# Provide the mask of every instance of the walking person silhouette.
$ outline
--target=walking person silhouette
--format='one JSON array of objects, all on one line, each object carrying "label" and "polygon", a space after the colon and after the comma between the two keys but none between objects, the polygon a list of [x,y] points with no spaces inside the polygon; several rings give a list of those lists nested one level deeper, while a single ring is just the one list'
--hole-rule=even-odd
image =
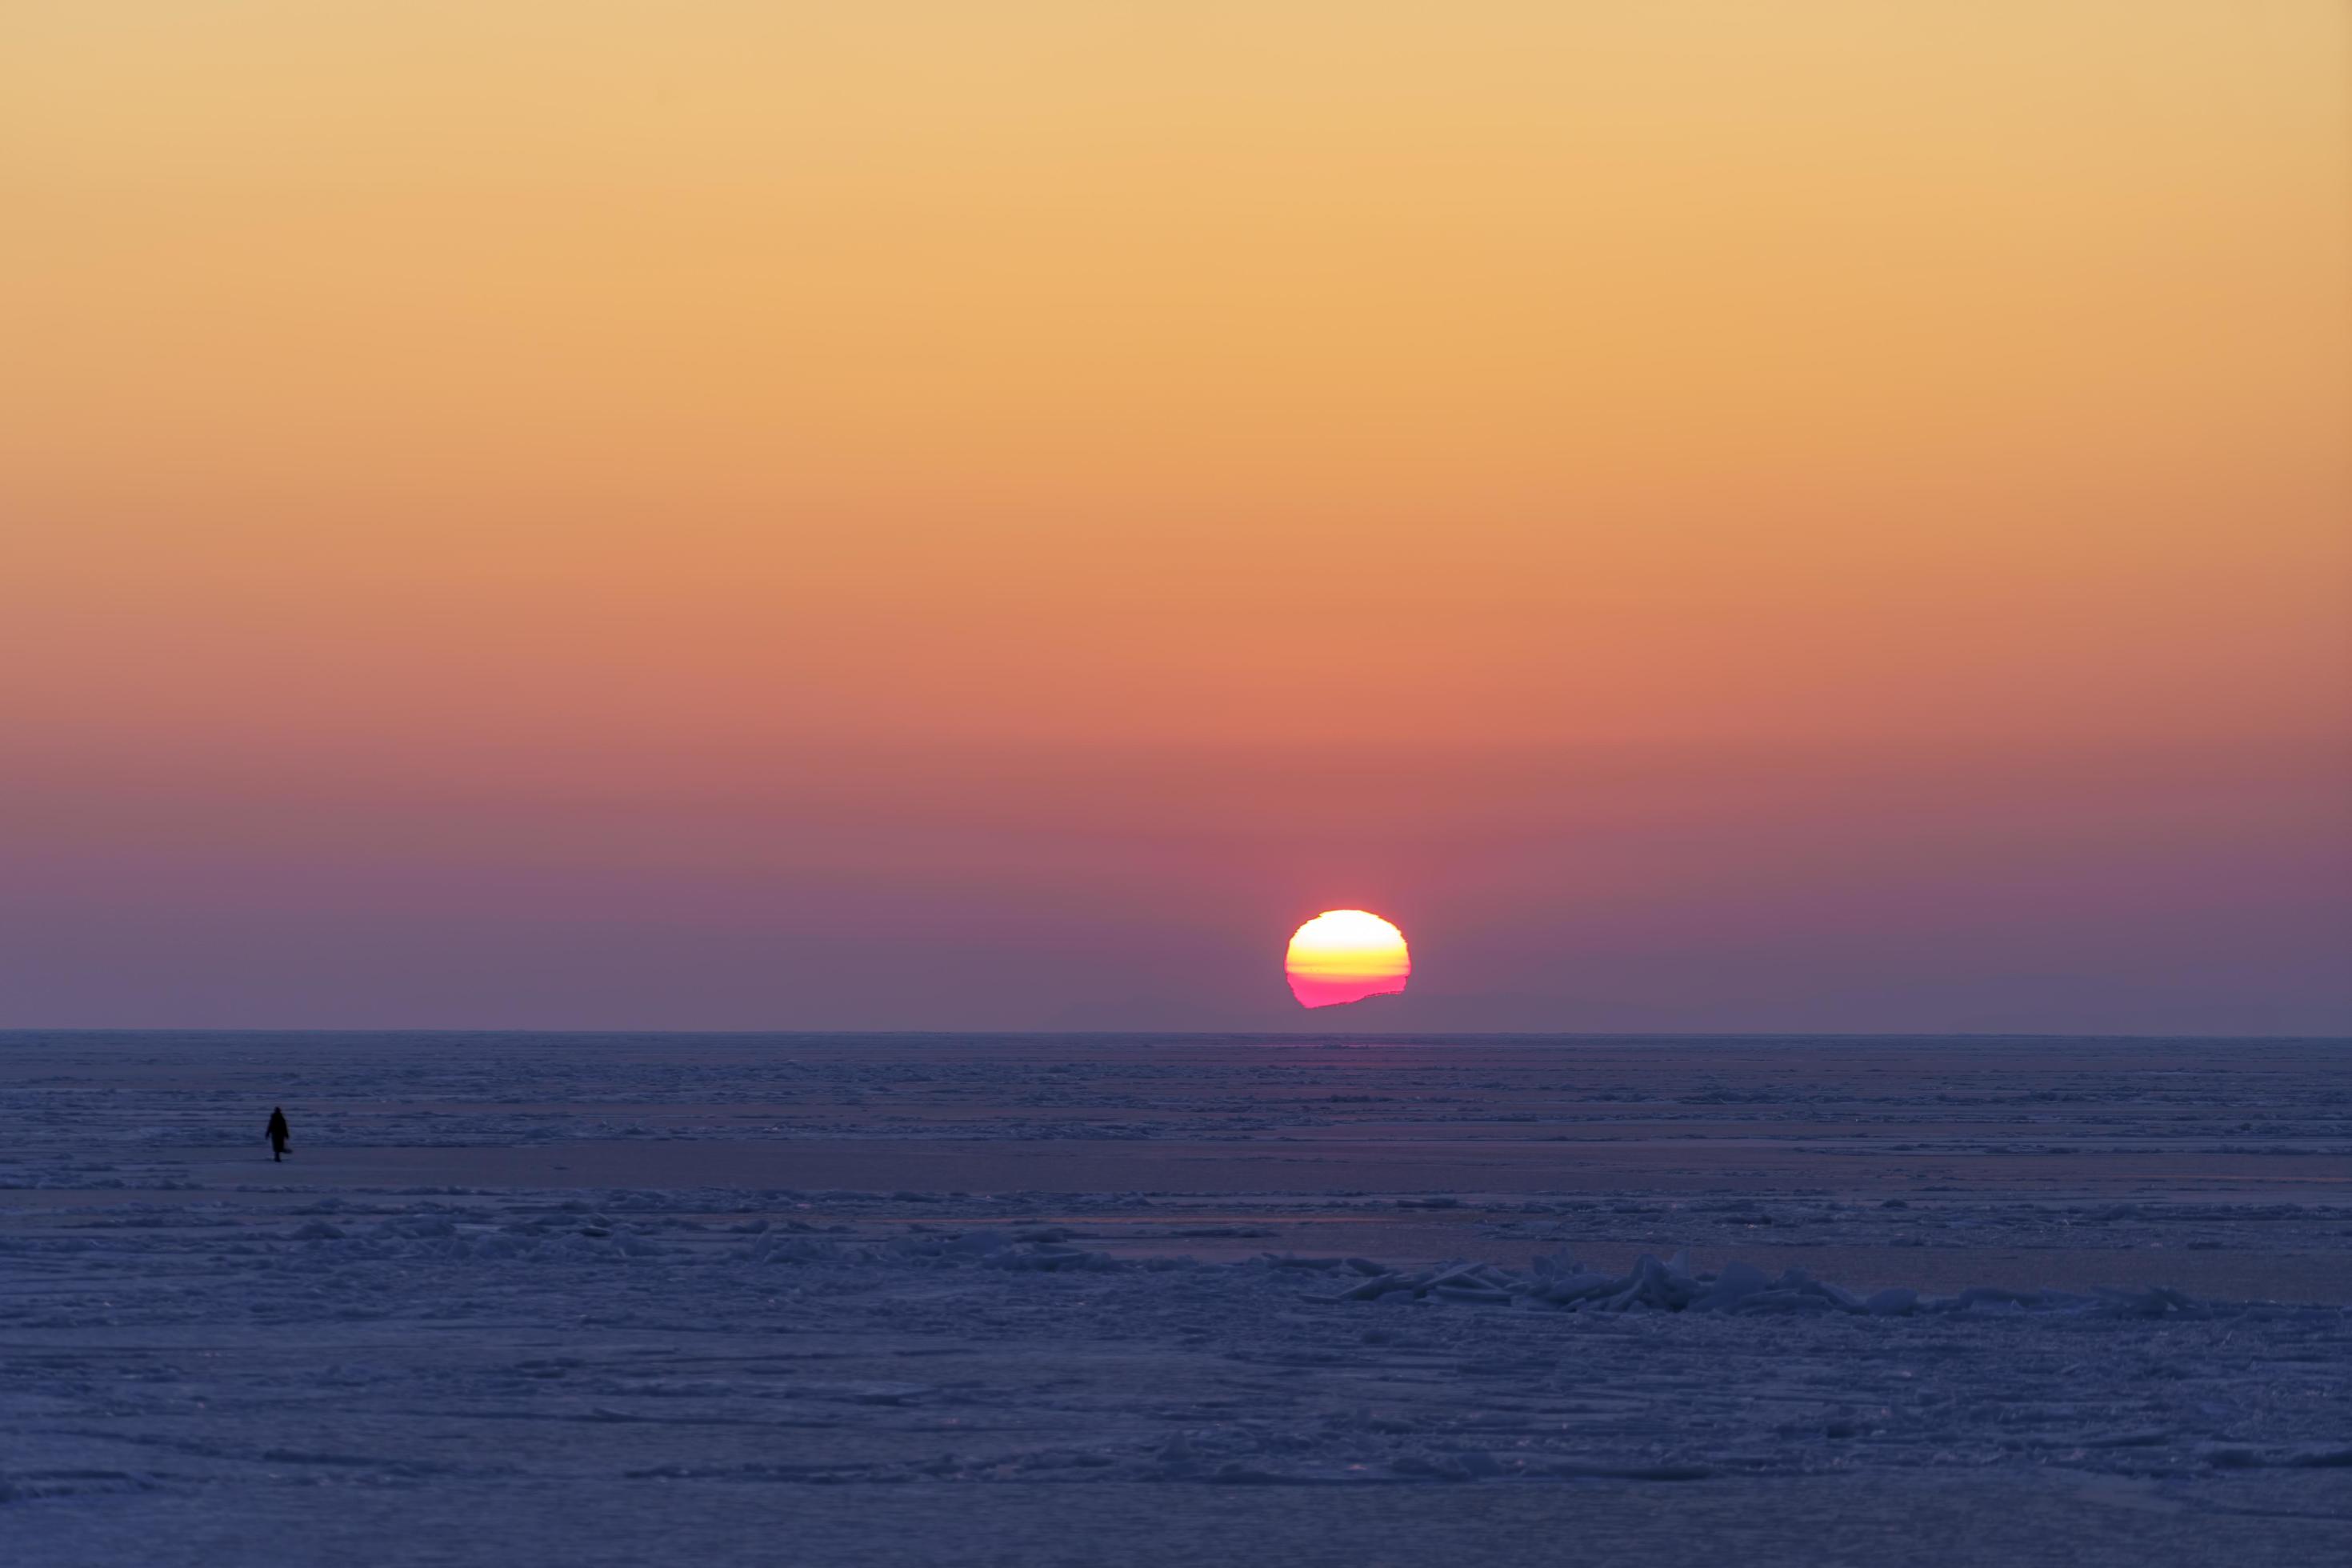
[{"label": "walking person silhouette", "polygon": [[267,1127],[267,1137],[273,1149],[273,1163],[281,1162],[290,1142],[290,1131],[282,1108],[273,1108]]}]

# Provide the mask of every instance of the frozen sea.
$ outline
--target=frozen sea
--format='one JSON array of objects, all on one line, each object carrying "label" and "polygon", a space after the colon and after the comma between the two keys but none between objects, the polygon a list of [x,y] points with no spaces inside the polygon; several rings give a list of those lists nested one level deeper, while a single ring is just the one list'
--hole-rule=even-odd
[{"label": "frozen sea", "polygon": [[[1642,1559],[1748,1563],[2347,1563],[2352,1552],[2352,1042],[2317,1040],[1622,1038],[20,1033],[0,1035],[0,1564],[367,1563],[1511,1564]],[[273,1164],[260,1135],[273,1103],[292,1120],[294,1153]]]}]

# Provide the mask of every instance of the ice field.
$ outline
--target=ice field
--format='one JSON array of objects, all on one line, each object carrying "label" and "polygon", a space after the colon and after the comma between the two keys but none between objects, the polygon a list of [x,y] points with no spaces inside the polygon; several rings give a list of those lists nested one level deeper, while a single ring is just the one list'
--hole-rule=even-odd
[{"label": "ice field", "polygon": [[[0,1035],[0,1563],[1558,1563],[1622,1558],[1806,1563],[2339,1563],[2352,1559],[2352,1054],[2345,1042],[2126,1040],[1282,1040],[1074,1037]],[[293,1121],[294,1154],[273,1165],[260,1131],[274,1103]]]}]

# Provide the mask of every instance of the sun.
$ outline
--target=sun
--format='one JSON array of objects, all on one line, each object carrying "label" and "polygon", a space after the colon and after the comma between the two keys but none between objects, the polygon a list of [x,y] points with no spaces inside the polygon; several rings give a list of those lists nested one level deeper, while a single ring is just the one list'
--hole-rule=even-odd
[{"label": "sun", "polygon": [[1316,1008],[1354,1002],[1370,996],[1402,993],[1411,973],[1411,957],[1402,931],[1389,921],[1362,910],[1327,910],[1299,927],[1289,941],[1285,969],[1293,994],[1303,1006]]}]

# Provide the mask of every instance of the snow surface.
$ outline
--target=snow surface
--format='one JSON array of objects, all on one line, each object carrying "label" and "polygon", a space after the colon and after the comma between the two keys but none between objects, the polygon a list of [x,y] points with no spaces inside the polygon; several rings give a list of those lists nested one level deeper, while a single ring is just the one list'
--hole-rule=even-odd
[{"label": "snow surface", "polygon": [[[1630,1550],[1764,1563],[2339,1563],[2352,1558],[2352,1050],[2333,1042],[1764,1041],[1402,1043],[896,1037],[10,1035],[0,1048],[0,1563],[1556,1563]],[[273,1165],[259,1130],[276,1102],[293,1119],[295,1155]]]}]

